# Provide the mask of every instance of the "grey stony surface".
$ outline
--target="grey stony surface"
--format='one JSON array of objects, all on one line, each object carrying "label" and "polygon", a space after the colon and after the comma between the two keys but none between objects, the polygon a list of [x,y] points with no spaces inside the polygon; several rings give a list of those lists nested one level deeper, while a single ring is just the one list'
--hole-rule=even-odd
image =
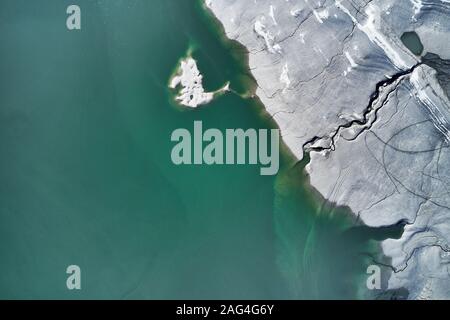
[{"label": "grey stony surface", "polygon": [[[336,204],[348,206],[368,226],[387,226],[402,222],[406,223],[405,231],[400,239],[382,241],[382,247],[385,255],[391,259],[389,266],[392,270],[388,283],[388,289],[407,288],[410,299],[450,298],[450,153],[448,148],[450,139],[450,104],[445,80],[450,56],[450,0],[375,0],[369,1],[325,0],[204,0],[206,4],[223,25],[227,36],[240,42],[248,49],[250,69],[258,84],[257,94],[280,128],[285,142],[299,160],[309,151],[311,160],[307,168],[313,186],[325,197]],[[424,46],[424,54],[431,53],[434,62],[426,63],[409,51],[400,40],[400,36],[406,31],[416,31]]]}]

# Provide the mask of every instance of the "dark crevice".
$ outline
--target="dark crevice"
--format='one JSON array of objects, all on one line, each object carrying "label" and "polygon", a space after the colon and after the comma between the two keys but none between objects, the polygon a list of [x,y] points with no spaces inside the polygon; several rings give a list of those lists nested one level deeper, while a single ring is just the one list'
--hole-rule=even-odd
[{"label": "dark crevice", "polygon": [[[355,125],[358,126],[366,126],[369,122],[371,113],[375,110],[374,121],[372,121],[372,124],[362,130],[354,137],[350,140],[354,140],[363,132],[370,129],[372,125],[376,122],[377,111],[383,107],[388,101],[389,95],[397,89],[398,84],[387,93],[385,100],[381,103],[381,107],[376,110],[375,109],[375,104],[380,97],[383,88],[385,88],[401,79],[401,78],[410,74],[423,63],[419,62],[412,67],[406,70],[401,71],[395,74],[388,79],[383,80],[377,83],[374,91],[370,96],[368,104],[363,114],[363,118],[353,120],[345,124],[338,126],[336,130],[329,136],[321,137],[315,137],[308,141],[303,145],[303,149],[306,152],[316,151],[314,152],[330,151],[334,151],[336,139],[343,129],[348,129]],[[315,146],[313,145],[325,139],[330,141],[329,146]]]},{"label": "dark crevice", "polygon": [[439,55],[432,53],[427,53],[422,59],[423,63],[436,70],[437,74],[437,79],[439,83],[445,92],[448,98],[450,98],[450,60],[441,59]]}]

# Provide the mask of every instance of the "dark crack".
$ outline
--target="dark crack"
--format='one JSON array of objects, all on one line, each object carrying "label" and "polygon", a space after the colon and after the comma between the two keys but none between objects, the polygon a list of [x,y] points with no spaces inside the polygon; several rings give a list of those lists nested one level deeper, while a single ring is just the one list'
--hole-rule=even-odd
[{"label": "dark crack", "polygon": [[[397,90],[399,84],[403,77],[411,74],[416,68],[423,63],[418,63],[406,70],[401,71],[395,74],[388,79],[383,80],[377,83],[374,91],[370,96],[369,101],[361,119],[356,119],[337,127],[329,136],[319,137],[315,137],[304,144],[302,149],[306,152],[312,152],[334,151],[336,141],[342,131],[343,130],[351,128],[354,126],[364,127],[356,136],[351,139],[346,139],[351,141],[357,139],[359,135],[365,131],[370,129],[377,119],[377,113],[383,106],[387,104],[390,95]],[[392,85],[395,84],[394,88],[388,92],[378,108],[374,108],[379,99],[383,89]],[[313,146],[323,140],[328,140],[329,144],[326,146]],[[372,122],[370,116],[374,111],[374,118]]]}]

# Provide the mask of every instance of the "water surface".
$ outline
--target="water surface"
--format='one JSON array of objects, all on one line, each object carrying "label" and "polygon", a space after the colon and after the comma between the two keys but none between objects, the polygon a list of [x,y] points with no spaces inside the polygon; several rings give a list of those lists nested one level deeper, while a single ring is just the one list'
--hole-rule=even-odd
[{"label": "water surface", "polygon": [[401,39],[401,40],[406,47],[413,53],[418,56],[420,56],[423,52],[424,48],[422,43],[419,37],[416,32],[406,32],[402,34]]},{"label": "water surface", "polygon": [[[176,106],[167,84],[180,59],[190,47],[203,75],[206,90],[215,90],[229,80],[234,91],[244,93],[252,89],[243,48],[225,40],[218,25],[197,2],[180,0],[77,1],[82,11],[82,31],[67,31],[65,10],[71,1],[53,0],[43,1],[3,0],[0,6],[0,149],[0,164],[0,298],[20,298],[209,299],[360,298],[370,257],[380,252],[372,236],[356,236],[350,231],[355,219],[344,209],[326,209],[307,186],[303,162],[299,165],[284,149],[281,170],[277,177],[260,176],[258,166],[174,166],[170,159],[172,131],[178,128],[192,129],[194,120],[202,120],[205,128],[275,128],[257,100],[227,94],[201,109],[189,110]],[[82,272],[82,291],[67,291],[65,267],[72,264],[80,265]]]}]

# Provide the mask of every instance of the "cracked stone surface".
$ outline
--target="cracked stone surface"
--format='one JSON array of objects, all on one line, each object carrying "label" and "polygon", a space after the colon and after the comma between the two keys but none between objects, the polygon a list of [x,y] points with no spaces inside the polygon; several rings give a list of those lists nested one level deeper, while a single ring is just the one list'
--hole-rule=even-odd
[{"label": "cracked stone surface", "polygon": [[[309,151],[311,160],[307,168],[313,186],[325,197],[338,205],[348,206],[368,226],[388,226],[401,222],[406,223],[405,231],[400,239],[382,241],[383,253],[392,260],[389,266],[392,270],[387,289],[407,288],[410,299],[450,298],[450,151],[450,103],[448,97],[448,82],[450,51],[450,1],[446,0],[371,0],[296,1],[290,0],[205,0],[206,4],[223,25],[227,36],[238,41],[248,49],[250,69],[258,84],[257,94],[280,128],[285,143],[299,160]],[[416,31],[424,46],[424,59],[413,54],[399,40],[403,32]]]}]

